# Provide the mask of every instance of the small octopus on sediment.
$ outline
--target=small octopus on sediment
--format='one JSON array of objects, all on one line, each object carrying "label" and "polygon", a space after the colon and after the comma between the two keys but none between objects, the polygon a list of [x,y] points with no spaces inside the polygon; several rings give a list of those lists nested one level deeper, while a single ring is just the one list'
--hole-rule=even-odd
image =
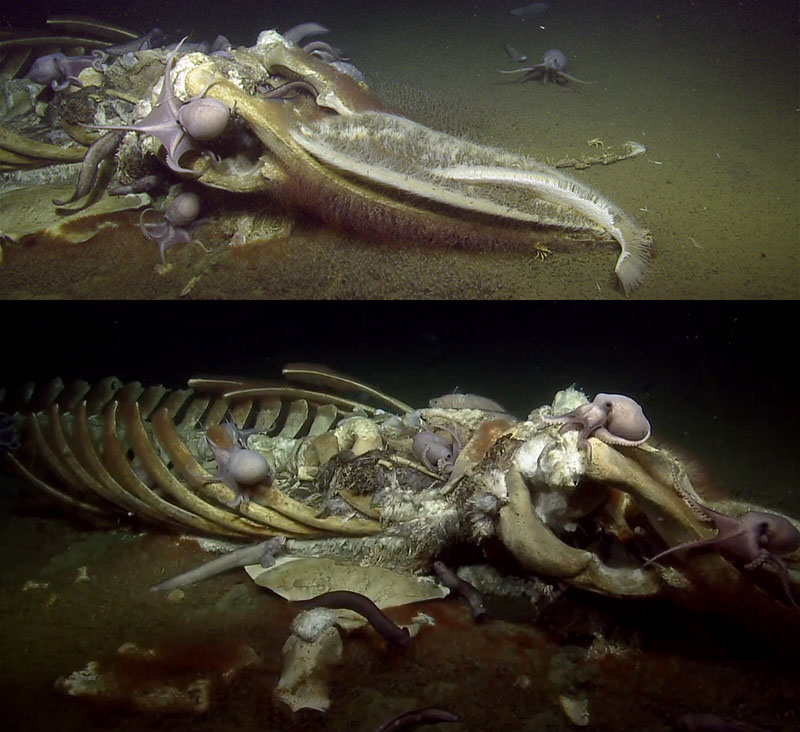
[{"label": "small octopus on sediment", "polygon": [[520,81],[533,80],[541,81],[544,83],[553,82],[559,85],[565,85],[570,81],[585,84],[591,84],[595,82],[581,80],[569,74],[564,70],[567,64],[567,57],[563,52],[557,49],[550,49],[544,54],[542,63],[513,70],[499,70],[500,73],[509,74],[515,74],[520,73],[524,74]]}]

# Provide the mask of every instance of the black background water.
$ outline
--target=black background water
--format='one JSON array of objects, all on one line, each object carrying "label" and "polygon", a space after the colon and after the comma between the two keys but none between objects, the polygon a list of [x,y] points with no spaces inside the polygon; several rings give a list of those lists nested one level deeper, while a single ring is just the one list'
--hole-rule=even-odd
[{"label": "black background water", "polygon": [[216,302],[17,306],[5,307],[3,372],[0,385],[61,378],[95,381],[106,375],[181,388],[189,377],[202,374],[279,377],[281,367],[288,361],[319,362],[362,379],[415,405],[423,406],[428,399],[453,390],[480,393],[498,400],[519,417],[550,401],[557,390],[574,384],[591,397],[598,392],[624,393],[640,401],[653,425],[655,436],[695,453],[727,491],[796,513],[800,508],[797,478],[800,468],[797,432],[800,409],[793,363],[790,307],[777,304],[719,303],[562,304],[452,303],[222,303]]},{"label": "black background water", "polygon": [[[412,15],[428,13],[433,17],[468,13],[489,18],[526,4],[520,0],[484,0],[386,3],[367,0],[303,0],[287,3],[252,0],[231,0],[199,4],[185,0],[138,0],[134,2],[108,2],[101,5],[91,0],[45,0],[35,3],[4,3],[0,14],[7,28],[42,28],[48,16],[66,14],[88,15],[144,32],[156,24],[177,38],[190,32],[196,37],[212,37],[218,33],[226,35],[235,43],[252,44],[258,31],[268,28],[283,30],[295,24],[312,20],[325,24],[333,29],[351,28],[362,23],[371,24],[376,16],[392,17],[398,13]],[[669,0],[665,2],[644,3],[634,0],[610,2],[595,0],[554,0],[549,4],[553,10],[566,5],[593,13],[600,4],[606,14],[618,18],[651,10],[665,15],[676,13],[684,17],[687,28],[703,25],[703,16],[736,9],[742,34],[783,33],[787,24],[797,28],[797,2],[793,0],[702,0]],[[546,13],[522,18],[541,23],[550,20]]]}]

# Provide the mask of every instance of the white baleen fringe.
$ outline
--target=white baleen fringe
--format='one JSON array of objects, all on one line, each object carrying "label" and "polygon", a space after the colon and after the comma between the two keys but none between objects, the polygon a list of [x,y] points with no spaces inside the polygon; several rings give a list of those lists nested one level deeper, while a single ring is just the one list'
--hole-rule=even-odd
[{"label": "white baleen fringe", "polygon": [[547,175],[531,171],[479,166],[454,166],[431,171],[448,179],[476,183],[512,184],[528,187],[539,197],[565,208],[572,208],[578,211],[607,231],[620,245],[622,250],[615,266],[615,272],[627,294],[642,281],[649,259],[651,240],[647,232],[639,227],[618,207],[603,196],[582,183],[561,175]]},{"label": "white baleen fringe", "polygon": [[289,132],[300,147],[323,163],[360,178],[466,211],[536,226],[594,232],[612,236],[623,248],[614,270],[626,294],[642,282],[649,259],[651,240],[649,234],[613,203],[586,185],[536,160],[502,150],[469,142],[431,129],[402,117],[381,112],[367,112],[352,115],[329,117],[314,123],[296,125]]}]

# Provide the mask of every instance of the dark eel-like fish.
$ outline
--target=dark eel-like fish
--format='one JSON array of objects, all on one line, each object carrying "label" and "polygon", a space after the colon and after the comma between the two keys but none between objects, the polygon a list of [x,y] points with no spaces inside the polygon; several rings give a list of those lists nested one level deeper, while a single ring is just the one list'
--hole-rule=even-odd
[{"label": "dark eel-like fish", "polygon": [[460,721],[460,716],[441,708],[429,707],[422,709],[416,710],[402,714],[377,728],[374,732],[395,732],[398,730],[410,728],[422,724],[427,724],[443,722],[456,722]]},{"label": "dark eel-like fish", "polygon": [[55,206],[62,206],[76,201],[89,193],[92,189],[97,177],[100,163],[115,151],[125,134],[125,131],[113,131],[102,136],[91,145],[84,156],[75,192],[69,199],[63,201],[53,200]]},{"label": "dark eel-like fish", "polygon": [[305,80],[296,80],[285,83],[276,88],[261,94],[261,98],[266,99],[284,99],[291,93],[294,97],[300,91],[306,92],[316,98],[318,93],[315,87]]},{"label": "dark eel-like fish", "polygon": [[349,609],[361,615],[368,620],[373,627],[387,642],[406,647],[412,641],[407,629],[399,627],[379,609],[371,599],[362,594],[350,591],[341,590],[324,593],[318,596],[302,601],[296,601],[292,604],[307,608],[323,607],[337,609]]},{"label": "dark eel-like fish", "polygon": [[442,583],[451,590],[461,596],[468,602],[473,618],[478,619],[482,618],[487,612],[483,602],[483,598],[479,591],[470,583],[458,577],[455,572],[440,561],[436,561],[433,565],[434,570]]}]

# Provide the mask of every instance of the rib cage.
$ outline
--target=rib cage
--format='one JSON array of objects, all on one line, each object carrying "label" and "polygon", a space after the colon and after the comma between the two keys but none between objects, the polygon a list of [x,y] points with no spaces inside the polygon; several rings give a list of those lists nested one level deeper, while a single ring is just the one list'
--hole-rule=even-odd
[{"label": "rib cage", "polygon": [[[23,440],[20,450],[6,455],[9,466],[22,478],[68,506],[95,516],[118,518],[128,515],[177,530],[240,538],[280,534],[300,538],[340,535],[363,536],[381,532],[381,523],[368,517],[319,516],[317,510],[291,497],[284,489],[297,479],[296,465],[284,469],[270,486],[259,492],[259,500],[247,501],[234,510],[225,505],[235,497],[232,490],[206,470],[198,458],[206,452],[206,429],[223,422],[229,413],[239,428],[253,428],[278,444],[311,442],[332,430],[346,418],[359,414],[374,415],[377,408],[333,394],[284,384],[238,379],[192,379],[189,389],[171,390],[162,386],[144,387],[138,382],[123,383],[112,376],[93,386],[81,380],[65,385],[60,378],[38,387],[29,384],[0,402],[0,409],[12,413]],[[356,386],[395,411],[411,410],[408,406],[360,383]],[[357,383],[326,371],[313,377],[341,387],[339,380],[353,388]],[[309,381],[305,365],[288,366],[284,372],[290,378]]]}]

